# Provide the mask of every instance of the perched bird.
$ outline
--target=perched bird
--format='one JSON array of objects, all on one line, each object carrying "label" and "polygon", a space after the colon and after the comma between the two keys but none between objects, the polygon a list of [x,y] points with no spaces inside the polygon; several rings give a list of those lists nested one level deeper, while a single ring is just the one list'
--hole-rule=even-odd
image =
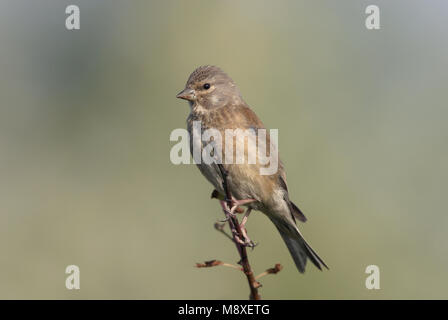
[{"label": "perched bird", "polygon": [[[246,163],[240,164],[233,163],[229,164],[224,162],[222,165],[227,173],[227,184],[232,196],[234,206],[234,210],[243,205],[248,207],[247,212],[242,224],[246,223],[247,217],[252,209],[263,212],[274,223],[287,246],[299,271],[303,274],[308,258],[320,271],[323,266],[329,269],[324,262],[304,239],[296,224],[296,219],[305,222],[306,218],[299,208],[290,200],[288,190],[285,173],[282,163],[278,162],[278,169],[274,174],[266,175],[260,174],[260,163],[250,164]],[[199,141],[193,141],[193,124],[196,120],[201,122],[202,130],[213,128],[219,131],[224,138],[226,129],[250,129],[257,130],[265,128],[263,124],[242,98],[239,90],[231,78],[219,68],[215,66],[201,66],[191,74],[184,89],[175,97],[188,100],[191,110],[186,123],[190,134],[190,148],[193,154],[193,144],[198,143],[203,145],[202,137],[198,136]],[[224,198],[223,179],[222,173],[216,163],[207,164],[203,162],[197,165],[200,171],[215,188],[222,199]],[[245,243],[249,245],[251,240],[246,236]],[[225,148],[223,148],[223,159],[225,156]],[[247,145],[245,151],[250,152]],[[267,141],[270,135],[266,135]]]}]

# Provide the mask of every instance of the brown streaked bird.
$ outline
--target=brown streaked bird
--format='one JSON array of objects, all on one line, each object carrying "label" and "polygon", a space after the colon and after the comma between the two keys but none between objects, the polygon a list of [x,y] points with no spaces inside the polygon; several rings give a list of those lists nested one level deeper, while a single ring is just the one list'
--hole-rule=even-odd
[{"label": "brown streaked bird", "polygon": [[[296,219],[305,222],[306,218],[297,206],[290,200],[283,166],[279,160],[277,173],[269,175],[260,175],[260,165],[258,160],[256,164],[222,164],[228,174],[227,183],[232,196],[235,209],[243,205],[248,207],[245,217],[242,222],[243,228],[251,209],[258,210],[267,215],[277,228],[288,248],[299,271],[303,274],[308,258],[321,271],[323,266],[329,269],[324,262],[304,239],[296,224]],[[190,137],[194,137],[193,133],[193,121],[201,121],[202,130],[213,128],[219,130],[224,140],[226,129],[251,129],[256,130],[265,128],[263,124],[245,102],[233,80],[217,66],[201,66],[191,74],[183,91],[179,93],[177,97],[188,101],[191,109],[187,122]],[[223,189],[223,178],[217,163],[207,164],[203,162],[197,165],[201,172],[220,194],[221,202],[225,193]],[[190,149],[193,154],[193,143],[204,143],[199,135],[200,142],[190,139]],[[245,244],[252,245],[250,240],[246,235]],[[225,148],[223,148],[223,160],[225,156]]]}]

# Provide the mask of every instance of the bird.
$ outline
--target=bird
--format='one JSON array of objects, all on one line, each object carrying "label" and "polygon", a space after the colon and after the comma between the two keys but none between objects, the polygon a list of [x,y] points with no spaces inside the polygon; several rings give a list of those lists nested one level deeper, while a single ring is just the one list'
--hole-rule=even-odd
[{"label": "bird", "polygon": [[[272,174],[260,174],[260,163],[224,163],[220,164],[225,169],[227,185],[232,197],[232,214],[242,206],[248,207],[241,224],[243,228],[252,209],[253,210],[261,211],[271,220],[278,230],[288,249],[299,272],[304,273],[308,258],[320,271],[324,267],[329,269],[325,263],[306,241],[297,227],[296,219],[304,223],[307,219],[300,209],[290,200],[285,171],[283,164],[279,159],[277,171]],[[194,123],[199,121],[201,125],[201,130],[211,129],[218,130],[225,138],[225,130],[230,129],[255,130],[258,135],[259,129],[266,129],[262,122],[244,100],[234,81],[219,67],[211,65],[205,65],[199,67],[192,72],[188,79],[184,89],[176,95],[176,98],[187,100],[190,107],[190,112],[187,119],[187,127],[190,137],[190,150],[193,155],[194,143],[205,144],[200,135],[194,138]],[[200,171],[215,188],[214,195],[223,202],[226,194],[223,183],[224,179],[223,172],[216,162],[209,163],[201,162],[196,164]],[[252,246],[252,242],[245,233],[241,243]],[[266,135],[267,144],[271,146],[270,135]],[[247,144],[244,151],[249,152]],[[223,159],[226,152],[223,147]]]}]

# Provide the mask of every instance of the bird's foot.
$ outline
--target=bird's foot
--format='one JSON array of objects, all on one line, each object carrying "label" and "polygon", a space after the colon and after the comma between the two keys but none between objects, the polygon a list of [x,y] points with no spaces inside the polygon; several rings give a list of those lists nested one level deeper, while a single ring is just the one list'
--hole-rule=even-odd
[{"label": "bird's foot", "polygon": [[232,217],[236,217],[236,214],[231,210],[227,209],[229,208],[227,203],[228,202],[224,200],[220,200],[220,203],[225,215],[225,219],[224,220],[220,220],[220,222],[228,222]]},{"label": "bird's foot", "polygon": [[246,224],[252,208],[248,208],[239,226],[240,233],[237,231],[235,227],[232,228],[232,232],[237,242],[241,245],[246,247],[250,247],[253,249],[258,243],[255,242],[250,239],[247,233],[247,231],[245,227]]},{"label": "bird's foot", "polygon": [[242,240],[238,234],[235,235],[235,238],[239,245],[246,247],[249,247],[253,249],[259,244],[255,242],[250,239],[247,234],[244,230]]},{"label": "bird's foot", "polygon": [[247,233],[245,226],[248,220],[248,218],[251,212],[251,208],[248,208],[240,224],[240,229],[244,240],[245,246],[251,247],[252,249],[259,244],[255,242],[250,239]]},{"label": "bird's foot", "polygon": [[232,199],[231,204],[232,206],[230,210],[229,209],[228,202],[225,200],[220,200],[220,203],[225,214],[226,218],[220,222],[227,222],[230,220],[231,231],[234,238],[237,243],[242,246],[254,248],[257,244],[248,237],[245,226],[248,220],[248,218],[251,212],[251,208],[247,209],[245,214],[240,223],[237,221],[239,227],[238,230],[231,219],[236,217],[235,211],[238,207],[238,206],[247,204],[257,201],[254,199],[250,199],[238,200]]},{"label": "bird's foot", "polygon": [[[221,222],[227,222],[230,218],[235,217],[236,217],[236,213],[240,213],[241,208],[238,207],[240,206],[251,203],[257,201],[256,199],[249,199],[237,200],[233,198],[232,198],[230,202],[231,202],[231,207],[229,211],[228,207],[229,208],[228,204],[228,200],[220,200],[220,203],[224,212],[225,212],[226,217],[223,221],[222,219]],[[247,211],[245,217],[248,216]]]},{"label": "bird's foot", "polygon": [[[226,198],[221,194],[215,189],[214,189],[211,195],[212,200],[213,199],[217,199],[221,201],[222,201]],[[245,212],[246,211],[242,208],[238,207],[235,209],[235,213],[241,214]]]},{"label": "bird's foot", "polygon": [[232,199],[232,205],[231,212],[234,213],[236,209],[240,206],[255,202],[258,200],[250,198],[249,199],[245,199],[241,200]]}]

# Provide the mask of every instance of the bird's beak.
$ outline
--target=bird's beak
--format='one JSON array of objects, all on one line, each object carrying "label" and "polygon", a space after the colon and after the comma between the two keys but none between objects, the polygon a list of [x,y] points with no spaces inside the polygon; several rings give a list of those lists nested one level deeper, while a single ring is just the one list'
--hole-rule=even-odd
[{"label": "bird's beak", "polygon": [[186,88],[178,94],[177,93],[176,98],[185,99],[183,100],[193,101],[195,98],[195,92],[194,90],[189,88]]}]

